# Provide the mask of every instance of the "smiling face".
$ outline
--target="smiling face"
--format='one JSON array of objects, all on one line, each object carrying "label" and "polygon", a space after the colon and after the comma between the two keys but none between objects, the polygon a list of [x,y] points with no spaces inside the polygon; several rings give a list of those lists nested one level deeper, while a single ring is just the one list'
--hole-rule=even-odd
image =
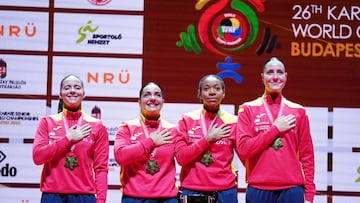
[{"label": "smiling face", "polygon": [[200,82],[198,95],[204,106],[204,108],[210,111],[215,111],[219,110],[221,102],[225,96],[224,84],[223,83],[219,78],[213,76],[209,76]]},{"label": "smiling face", "polygon": [[61,84],[60,93],[60,99],[62,99],[64,103],[64,107],[69,110],[73,111],[77,111],[81,109],[81,103],[85,95],[84,89],[82,81],[78,78],[72,75],[65,78],[64,79]]},{"label": "smiling face", "polygon": [[265,94],[281,94],[282,90],[284,87],[286,83],[287,79],[287,72],[285,71],[285,67],[283,63],[279,60],[277,59],[272,59],[267,63],[265,65],[263,71],[262,75],[261,73],[262,78],[265,88]]},{"label": "smiling face", "polygon": [[150,83],[143,87],[143,88],[140,95],[139,104],[141,110],[141,114],[146,118],[150,120],[155,120],[159,118],[160,114],[160,112],[164,103],[164,99],[163,97],[161,88],[156,84],[154,83]]}]

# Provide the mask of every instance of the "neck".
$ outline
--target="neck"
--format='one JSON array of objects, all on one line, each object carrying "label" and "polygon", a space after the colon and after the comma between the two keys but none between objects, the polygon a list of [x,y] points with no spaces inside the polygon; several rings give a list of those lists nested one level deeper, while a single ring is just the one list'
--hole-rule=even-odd
[{"label": "neck", "polygon": [[141,113],[141,117],[146,120],[151,120],[155,121],[159,120],[160,116],[161,115],[155,115],[157,116],[153,115],[155,116],[148,115],[146,116],[142,114]]},{"label": "neck", "polygon": [[207,112],[212,113],[218,113],[219,109],[219,107],[218,107],[214,109],[209,109],[208,107],[204,106],[203,107]]},{"label": "neck", "polygon": [[63,112],[81,112],[81,109],[75,109],[67,108],[63,108]]},{"label": "neck", "polygon": [[68,111],[75,112],[81,111],[81,106],[73,108],[69,107],[64,107],[64,109]]},{"label": "neck", "polygon": [[281,97],[281,93],[275,92],[271,92],[273,93],[267,93],[264,95],[269,95],[274,102],[280,95]]}]

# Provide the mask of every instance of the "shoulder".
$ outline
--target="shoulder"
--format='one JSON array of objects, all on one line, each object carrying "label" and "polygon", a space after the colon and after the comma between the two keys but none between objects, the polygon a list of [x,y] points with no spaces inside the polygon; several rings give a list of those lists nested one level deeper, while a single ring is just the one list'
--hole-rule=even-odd
[{"label": "shoulder", "polygon": [[226,123],[236,123],[237,121],[237,116],[226,111],[222,110],[220,114],[220,118]]},{"label": "shoulder", "polygon": [[133,126],[141,126],[140,120],[137,118],[138,119],[134,119],[126,121],[120,123],[120,127]]},{"label": "shoulder", "polygon": [[289,109],[290,110],[297,113],[297,114],[302,115],[307,115],[307,113],[305,107],[297,103],[290,101],[286,99],[284,101],[285,104]]},{"label": "shoulder", "polygon": [[262,101],[261,97],[259,97],[253,100],[249,101],[243,103],[242,106],[262,106]]},{"label": "shoulder", "polygon": [[201,109],[197,109],[199,110],[196,110],[189,112],[183,114],[181,119],[183,119],[187,117],[193,120],[197,120],[201,118],[200,117]]},{"label": "shoulder", "polygon": [[61,113],[57,113],[59,114],[47,115],[42,117],[42,119],[51,119],[55,121],[61,121],[62,119],[62,114]]},{"label": "shoulder", "polygon": [[299,104],[286,99],[284,99],[284,103],[290,108],[305,109],[304,106],[303,106]]},{"label": "shoulder", "polygon": [[161,123],[162,127],[167,128],[173,128],[176,126],[173,124],[168,122],[168,121],[161,119]]},{"label": "shoulder", "polygon": [[254,107],[261,107],[263,105],[261,97],[259,97],[255,99],[250,101],[245,102],[239,106],[238,110],[238,114],[244,112],[246,108],[247,109],[250,109]]},{"label": "shoulder", "polygon": [[83,119],[88,122],[100,122],[102,121],[85,113],[83,113]]},{"label": "shoulder", "polygon": [[90,124],[93,127],[98,127],[103,128],[101,127],[106,127],[105,123],[103,123],[103,121],[90,115],[83,112],[83,120]]}]

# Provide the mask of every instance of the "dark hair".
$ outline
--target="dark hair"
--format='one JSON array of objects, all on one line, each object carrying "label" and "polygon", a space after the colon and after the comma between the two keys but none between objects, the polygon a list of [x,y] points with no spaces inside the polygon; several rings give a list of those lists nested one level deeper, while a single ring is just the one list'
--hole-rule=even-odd
[{"label": "dark hair", "polygon": [[66,76],[61,80],[60,85],[60,92],[64,81],[68,78],[72,76],[77,78],[81,83],[81,84],[84,89],[84,86],[83,81],[80,79],[81,78],[73,74],[70,74]]},{"label": "dark hair", "polygon": [[63,99],[59,99],[58,108],[58,113],[62,112],[63,110],[64,104]]},{"label": "dark hair", "polygon": [[203,76],[199,82],[198,89],[201,93],[201,91],[204,81],[208,78],[213,77],[220,81],[222,89],[225,90],[225,84],[223,79],[219,76],[215,74],[211,74]]},{"label": "dark hair", "polygon": [[264,62],[263,66],[263,70],[265,70],[265,66],[270,62],[273,61],[277,61],[281,63],[285,66],[284,63],[280,58],[274,56],[270,58]]},{"label": "dark hair", "polygon": [[139,92],[139,98],[141,98],[143,91],[144,88],[151,84],[153,84],[159,87],[162,94],[162,91],[163,93],[161,86],[155,82],[149,82],[145,84],[141,87],[141,88]]}]

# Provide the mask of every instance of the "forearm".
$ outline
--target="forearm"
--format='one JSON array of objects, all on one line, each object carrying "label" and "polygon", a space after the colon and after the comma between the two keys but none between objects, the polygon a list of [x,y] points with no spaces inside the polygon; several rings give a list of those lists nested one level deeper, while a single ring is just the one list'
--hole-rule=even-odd
[{"label": "forearm", "polygon": [[178,141],[176,144],[176,150],[175,155],[178,163],[183,166],[193,161],[204,153],[209,146],[209,144],[204,137],[196,142],[192,143],[188,145],[184,140]]}]

